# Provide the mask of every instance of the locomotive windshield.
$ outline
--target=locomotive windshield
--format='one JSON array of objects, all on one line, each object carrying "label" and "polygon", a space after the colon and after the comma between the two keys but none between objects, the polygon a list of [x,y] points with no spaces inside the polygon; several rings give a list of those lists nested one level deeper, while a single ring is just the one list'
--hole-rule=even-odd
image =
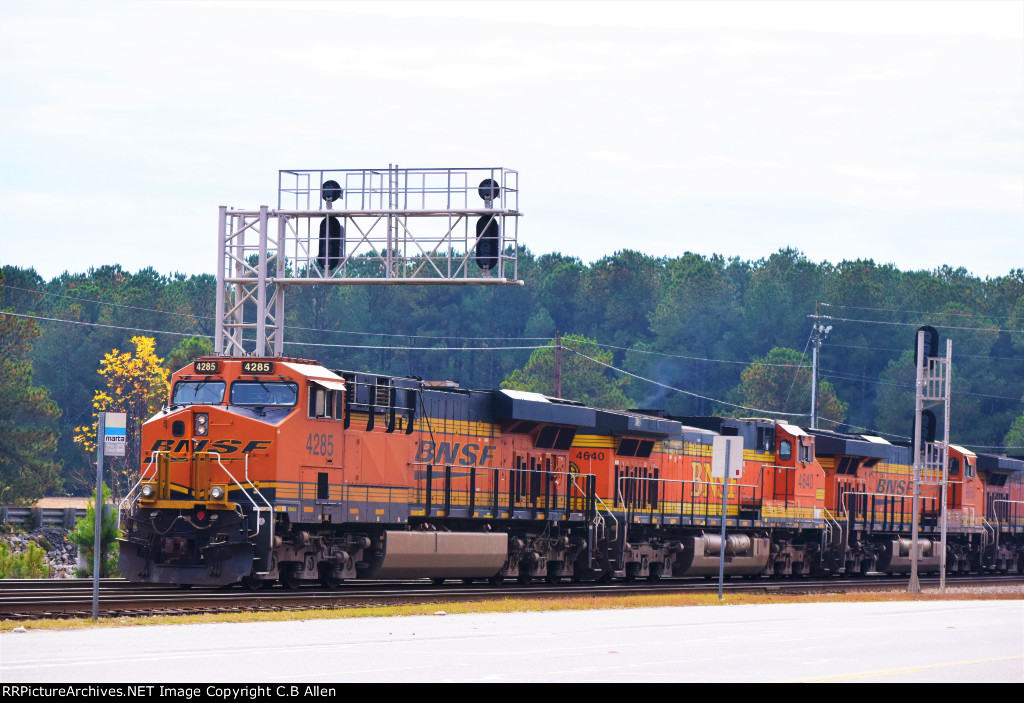
[{"label": "locomotive windshield", "polygon": [[233,405],[256,406],[293,406],[297,404],[298,386],[295,382],[286,382],[236,381],[231,385],[230,401]]},{"label": "locomotive windshield", "polygon": [[226,385],[224,381],[180,381],[175,384],[170,404],[178,405],[201,404],[217,404],[223,401]]}]

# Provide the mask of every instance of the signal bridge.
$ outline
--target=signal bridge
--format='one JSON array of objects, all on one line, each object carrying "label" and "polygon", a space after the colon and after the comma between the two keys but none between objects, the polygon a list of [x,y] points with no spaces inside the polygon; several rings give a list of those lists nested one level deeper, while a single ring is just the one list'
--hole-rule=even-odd
[{"label": "signal bridge", "polygon": [[289,285],[523,285],[517,274],[519,197],[518,171],[500,167],[415,169],[390,165],[385,169],[280,170],[277,207],[261,206],[254,210],[219,208],[217,312],[215,353],[233,356],[283,354],[284,303]]}]

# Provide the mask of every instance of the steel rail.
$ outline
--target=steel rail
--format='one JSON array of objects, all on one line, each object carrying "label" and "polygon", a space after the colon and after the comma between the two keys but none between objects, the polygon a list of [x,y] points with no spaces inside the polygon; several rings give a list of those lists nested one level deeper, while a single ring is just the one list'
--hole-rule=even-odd
[{"label": "steel rail", "polygon": [[[454,583],[439,586],[423,582],[348,582],[336,589],[308,586],[294,591],[279,587],[254,591],[224,588],[181,590],[173,587],[131,584],[126,581],[106,580],[100,592],[100,614],[107,617],[364,607],[387,605],[462,602],[510,598],[603,597],[717,592],[717,581],[703,578],[667,578],[655,583],[646,582],[601,584],[590,582],[549,585],[542,582],[496,587],[491,585]],[[57,585],[50,579],[34,589],[24,582],[0,582],[0,619],[23,620],[88,616],[91,609],[91,584]],[[788,578],[782,579],[732,578],[726,580],[725,589],[734,593],[807,594],[820,591],[847,592],[903,588],[906,576],[878,576],[866,578]],[[965,586],[1024,585],[1024,575],[990,576],[949,576],[949,583]],[[922,579],[923,584],[939,584],[938,576]]]}]

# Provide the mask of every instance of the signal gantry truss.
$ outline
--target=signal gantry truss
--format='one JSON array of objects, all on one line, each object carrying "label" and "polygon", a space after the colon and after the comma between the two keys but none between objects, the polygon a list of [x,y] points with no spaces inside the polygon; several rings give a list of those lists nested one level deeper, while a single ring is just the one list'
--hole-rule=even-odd
[{"label": "signal gantry truss", "polygon": [[389,166],[385,169],[280,170],[277,208],[219,209],[217,312],[215,353],[232,356],[283,354],[284,300],[289,285],[522,285],[517,266],[519,202],[518,171],[499,167],[414,169]]}]

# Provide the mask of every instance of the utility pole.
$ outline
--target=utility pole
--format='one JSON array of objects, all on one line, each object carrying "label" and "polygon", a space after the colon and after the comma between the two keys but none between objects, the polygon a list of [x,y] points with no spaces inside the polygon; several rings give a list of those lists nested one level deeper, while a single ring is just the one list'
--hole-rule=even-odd
[{"label": "utility pole", "polygon": [[817,429],[817,406],[818,400],[817,396],[818,378],[817,370],[818,368],[818,355],[822,344],[827,337],[833,326],[824,326],[819,323],[819,315],[817,305],[814,317],[815,321],[812,330],[812,372],[811,395],[811,420],[810,425],[811,429]]},{"label": "utility pole", "polygon": [[555,357],[554,370],[554,396],[558,398],[562,397],[561,375],[562,353],[561,337],[560,332],[556,331]]}]

